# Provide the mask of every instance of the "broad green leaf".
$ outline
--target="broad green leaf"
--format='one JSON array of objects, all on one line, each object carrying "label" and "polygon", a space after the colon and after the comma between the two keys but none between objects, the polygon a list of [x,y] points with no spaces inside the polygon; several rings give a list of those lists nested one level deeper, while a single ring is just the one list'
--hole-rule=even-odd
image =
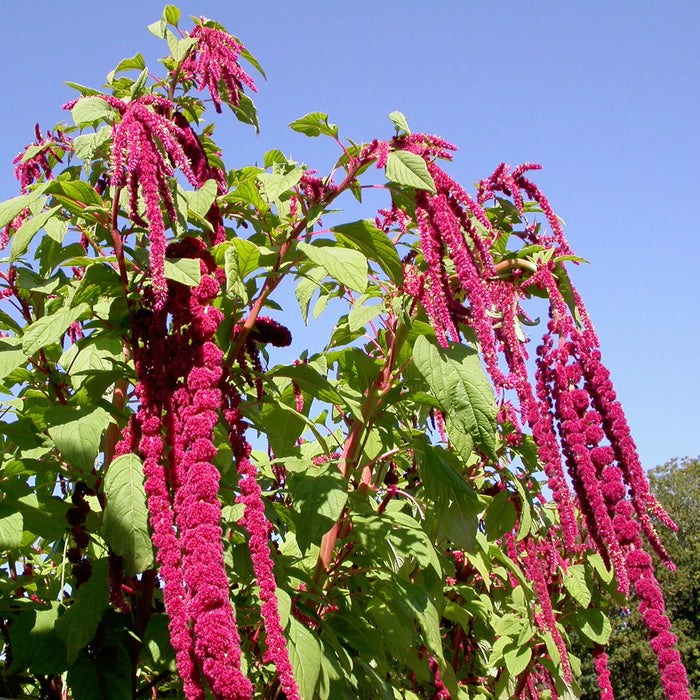
[{"label": "broad green leaf", "polygon": [[200,260],[195,258],[181,258],[177,259],[165,259],[165,277],[173,281],[192,287],[197,286],[201,280],[201,271]]},{"label": "broad green leaf", "polygon": [[96,150],[108,141],[111,135],[111,127],[107,126],[103,126],[96,133],[87,133],[76,137],[73,141],[73,145],[76,156],[86,162],[86,166],[91,161]]},{"label": "broad green leaf", "polygon": [[406,117],[399,111],[394,111],[389,114],[389,117],[399,131],[402,131],[408,134],[411,134]]},{"label": "broad green leaf", "polygon": [[310,544],[318,544],[323,536],[341,515],[347,501],[347,482],[335,465],[328,468],[310,468],[307,472],[295,473],[289,476],[289,489],[295,505],[295,510],[299,515],[300,526],[297,530],[297,541],[302,552],[305,552]]},{"label": "broad green leaf", "polygon": [[406,186],[421,190],[427,190],[434,194],[436,191],[435,185],[425,162],[422,157],[416,154],[400,150],[390,152],[388,156],[386,167],[386,175],[387,179],[400,185]]},{"label": "broad green leaf", "polygon": [[239,270],[239,273],[242,279],[257,269],[261,253],[259,248],[249,240],[240,238],[235,238],[232,243],[236,246]]},{"label": "broad green leaf", "polygon": [[238,250],[235,245],[231,245],[226,250],[224,256],[224,269],[226,276],[226,292],[240,298],[246,303],[248,299],[245,286],[240,273],[238,257]]},{"label": "broad green leaf", "polygon": [[294,187],[300,180],[304,172],[302,167],[297,167],[285,174],[277,173],[261,173],[257,175],[257,180],[260,184],[262,197],[269,203],[274,202],[280,195]]},{"label": "broad green leaf", "polygon": [[271,371],[271,376],[279,376],[291,378],[303,389],[312,396],[326,402],[333,404],[343,404],[343,399],[333,387],[328,379],[308,364],[300,364],[298,365],[280,366]]},{"label": "broad green leaf", "polygon": [[318,681],[321,668],[322,651],[319,642],[314,634],[293,616],[290,620],[289,643],[289,654],[294,676],[297,683],[302,700],[314,700],[314,694]]},{"label": "broad green leaf", "polygon": [[10,257],[11,261],[17,260],[21,255],[25,253],[29,245],[34,237],[55,214],[61,209],[60,204],[27,220],[15,233],[12,239],[11,252]]},{"label": "broad green leaf", "polygon": [[30,357],[43,348],[59,341],[72,323],[90,309],[85,303],[72,308],[63,307],[51,315],[42,317],[29,326],[22,337],[22,349],[26,356]]},{"label": "broad green leaf", "polygon": [[98,192],[87,182],[79,180],[72,180],[56,179],[47,184],[45,192],[53,195],[56,199],[73,213],[81,216],[86,206],[93,206],[100,207],[104,206],[104,201]]},{"label": "broad green leaf", "polygon": [[[229,106],[238,120],[242,123],[252,125],[255,129],[256,133],[260,133],[259,121],[256,107],[253,101],[248,95],[241,93],[239,96],[239,101],[238,105],[228,102]],[[226,100],[225,95],[221,96]]]},{"label": "broad green leaf", "polygon": [[176,670],[175,655],[170,639],[169,628],[169,620],[167,614],[159,613],[151,616],[145,630],[141,655],[141,659],[145,660],[157,670],[168,670],[173,672]]},{"label": "broad green leaf", "polygon": [[328,114],[320,112],[312,112],[299,119],[292,122],[289,126],[292,130],[302,133],[310,137],[317,137],[323,134],[329,136],[334,137],[338,137],[338,126],[328,123]]},{"label": "broad green leaf", "polygon": [[108,562],[106,558],[101,558],[93,561],[91,577],[77,589],[72,605],[68,609],[56,622],[55,630],[60,639],[65,643],[67,651],[67,659],[70,666],[77,658],[79,653],[93,638],[96,632],[104,611],[108,604],[109,596]]},{"label": "broad green leaf", "polygon": [[505,651],[503,656],[506,667],[512,677],[516,677],[526,669],[530,661],[532,655],[532,651],[530,647],[526,645],[518,645]]},{"label": "broad green leaf", "polygon": [[331,247],[322,247],[299,242],[298,247],[310,260],[320,266],[333,278],[343,285],[359,293],[364,293],[367,286],[368,265],[366,257],[358,251],[335,246]]},{"label": "broad green leaf", "polygon": [[268,430],[267,437],[274,454],[278,457],[288,456],[294,449],[295,443],[304,431],[306,426],[305,422],[295,411],[288,406],[270,402],[264,404],[261,411],[261,418],[264,426],[274,426],[273,430]]},{"label": "broad green leaf", "polygon": [[71,305],[74,306],[84,303],[93,304],[105,293],[113,294],[116,290],[121,289],[121,281],[118,273],[110,266],[106,264],[96,262],[87,267],[84,275],[80,282],[76,291],[71,300]]},{"label": "broad green leaf", "polygon": [[149,76],[149,72],[148,68],[144,68],[141,72],[137,78],[133,83],[130,88],[130,95],[133,100],[138,97],[147,81]]},{"label": "broad green leaf", "polygon": [[567,626],[572,625],[577,628],[591,641],[597,644],[604,645],[607,643],[612,630],[610,620],[600,609],[590,609],[582,610],[572,615],[566,617]]},{"label": "broad green leaf", "polygon": [[19,338],[8,337],[0,339],[0,382],[13,371],[26,363],[26,356],[21,347],[21,342]]},{"label": "broad green leaf", "polygon": [[111,84],[116,74],[123,71],[134,70],[134,69],[142,71],[146,66],[142,53],[138,53],[132,57],[124,59],[118,64],[114,70],[107,74],[107,83]]},{"label": "broad green leaf", "polygon": [[586,583],[584,566],[580,564],[568,566],[563,578],[564,585],[573,598],[584,608],[588,608],[591,601],[592,595]]},{"label": "broad green leaf", "polygon": [[424,639],[429,650],[439,659],[443,659],[442,643],[439,624],[439,616],[436,608],[427,591],[419,586],[394,577],[392,581],[395,591],[395,603],[401,610],[410,614],[416,619],[422,631]]},{"label": "broad green leaf", "polygon": [[184,59],[192,47],[198,43],[198,39],[190,37],[185,37],[179,40],[170,30],[166,30],[166,39],[173,58],[173,59],[179,63]]},{"label": "broad green leaf", "polygon": [[384,312],[384,304],[378,304],[370,306],[362,304],[355,304],[348,315],[348,325],[351,332],[357,331],[365,327],[371,321],[379,315]]},{"label": "broad green leaf", "polygon": [[332,230],[337,233],[339,242],[357,249],[369,259],[378,263],[390,279],[399,286],[403,283],[403,268],[396,248],[387,235],[376,226],[373,220],[361,220],[334,227]]},{"label": "broad green leaf", "polygon": [[55,633],[54,629],[61,607],[58,603],[54,602],[49,609],[34,610],[22,612],[10,627],[10,639],[13,661],[8,673],[13,675],[27,668],[33,673],[49,675],[62,673],[67,668],[66,657],[66,649],[64,644]]},{"label": "broad green leaf", "polygon": [[307,273],[307,276],[301,279],[295,288],[295,293],[302,315],[305,324],[308,324],[308,315],[310,302],[314,294],[321,286],[321,284],[327,273],[322,267],[317,267]]},{"label": "broad green leaf", "polygon": [[0,551],[10,550],[19,547],[22,541],[23,529],[23,517],[21,513],[12,508],[4,503],[0,505]]},{"label": "broad green leaf", "polygon": [[52,407],[45,414],[49,434],[66,462],[78,468],[82,472],[88,475],[93,468],[100,449],[101,437],[110,420],[109,414],[102,407],[92,407],[69,405]]},{"label": "broad green leaf", "polygon": [[0,203],[0,229],[6,226],[26,208],[39,197],[35,192],[29,194],[21,195]]},{"label": "broad green leaf", "polygon": [[125,576],[133,576],[149,569],[153,562],[153,552],[148,527],[148,515],[141,459],[133,454],[118,456],[109,466],[104,481],[105,500],[103,522],[103,534],[105,539],[117,555],[123,556],[125,563],[124,570]]},{"label": "broad green leaf", "polygon": [[492,541],[500,539],[503,535],[511,531],[515,526],[517,519],[517,512],[512,500],[513,495],[504,489],[494,496],[485,513],[484,520],[487,538]]},{"label": "broad green leaf", "polygon": [[218,190],[216,181],[212,179],[208,179],[198,190],[184,192],[188,207],[191,210],[200,217],[204,218],[210,210],[216,198]]},{"label": "broad green leaf", "polygon": [[179,8],[173,5],[166,5],[163,10],[162,14],[162,18],[165,22],[174,26],[177,26],[181,15]]},{"label": "broad green leaf", "polygon": [[115,110],[103,99],[99,97],[88,97],[80,98],[71,111],[74,123],[79,126],[92,123],[99,120],[114,121],[115,115]]},{"label": "broad green leaf", "polygon": [[418,463],[423,486],[429,497],[435,502],[438,527],[441,534],[466,551],[472,551],[474,547],[479,515],[481,506],[474,490],[448,461],[453,457],[444,449],[425,444],[416,453],[423,457]]},{"label": "broad green leaf", "polygon": [[[452,344],[447,348],[441,348],[423,336],[419,336],[414,343],[414,362],[417,369],[428,383],[443,409],[448,423],[448,433],[453,440],[450,428],[470,438],[480,451],[492,459],[496,460],[496,407],[493,391],[483,371],[476,351],[467,346]],[[470,454],[461,454],[466,460]]]}]

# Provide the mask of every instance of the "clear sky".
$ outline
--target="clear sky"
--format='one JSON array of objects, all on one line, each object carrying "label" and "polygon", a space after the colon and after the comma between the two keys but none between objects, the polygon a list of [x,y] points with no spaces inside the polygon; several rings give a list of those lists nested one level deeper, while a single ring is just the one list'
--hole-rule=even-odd
[{"label": "clear sky", "polygon": [[[697,1],[625,0],[474,2],[470,0],[309,2],[223,1],[179,3],[183,13],[215,18],[245,43],[267,71],[268,83],[258,80],[262,135],[234,124],[216,130],[230,168],[259,160],[273,146],[325,173],[337,155],[331,145],[290,132],[284,125],[310,111],[327,111],[343,135],[357,141],[389,137],[394,130],[386,115],[397,108],[406,114],[413,130],[437,134],[460,146],[449,172],[466,185],[490,174],[499,162],[535,161],[545,167],[535,178],[565,222],[572,249],[591,262],[571,271],[600,334],[603,351],[647,469],[676,456],[700,455],[700,411],[698,237],[698,188],[700,88],[700,5]],[[164,46],[144,28],[160,16],[162,3],[149,1],[18,0],[1,4],[5,27],[0,53],[3,104],[0,110],[0,200],[17,194],[10,161],[31,139],[36,121],[45,129],[68,117],[58,107],[74,96],[64,79],[99,88],[119,60],[140,51],[155,72]]]}]

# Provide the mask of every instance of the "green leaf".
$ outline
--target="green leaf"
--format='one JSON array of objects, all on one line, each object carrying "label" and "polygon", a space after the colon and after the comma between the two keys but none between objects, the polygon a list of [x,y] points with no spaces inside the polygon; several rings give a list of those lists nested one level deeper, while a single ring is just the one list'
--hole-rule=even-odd
[{"label": "green leaf", "polygon": [[301,526],[297,530],[297,541],[302,552],[305,552],[310,544],[318,544],[323,536],[341,515],[347,501],[347,482],[334,464],[325,469],[309,467],[309,471],[291,474],[289,478],[289,488]]},{"label": "green leaf", "polygon": [[579,604],[584,608],[588,608],[592,598],[591,592],[586,584],[585,569],[582,564],[577,564],[568,566],[563,578],[563,582],[566,589]]},{"label": "green leaf", "polygon": [[25,364],[26,360],[26,356],[24,352],[21,348],[21,342],[19,338],[8,337],[0,340],[0,380],[4,380],[12,371]]},{"label": "green leaf", "polygon": [[452,465],[449,460],[455,457],[442,448],[432,446],[424,442],[416,452],[422,457],[418,464],[424,489],[436,505],[436,513],[439,531],[444,536],[466,551],[472,551],[474,547],[479,515],[481,508],[477,494]]},{"label": "green leaf", "polygon": [[294,677],[297,683],[302,700],[313,700],[321,668],[322,652],[321,647],[315,635],[293,616],[290,620],[289,642],[290,652],[290,660],[292,665]]},{"label": "green leaf", "polygon": [[512,677],[516,677],[526,669],[532,656],[532,651],[530,647],[526,645],[518,645],[505,651],[503,656],[506,667]]},{"label": "green leaf", "polygon": [[0,504],[0,551],[10,550],[19,547],[22,541],[23,529],[23,518],[22,514],[9,506],[4,504]]},{"label": "green leaf", "polygon": [[395,589],[394,601],[397,607],[411,615],[416,619],[422,631],[426,646],[439,660],[443,658],[442,642],[440,632],[438,612],[427,591],[421,587],[395,577],[391,580]]},{"label": "green leaf", "polygon": [[257,180],[260,184],[262,198],[269,203],[273,203],[280,195],[294,187],[300,180],[303,174],[303,168],[296,167],[287,173],[261,173],[257,175]]},{"label": "green leaf", "polygon": [[399,132],[404,132],[407,134],[411,133],[406,117],[399,111],[394,111],[389,114],[389,117],[396,127]]},{"label": "green leaf", "polygon": [[288,456],[293,452],[296,441],[302,434],[306,426],[305,421],[291,407],[276,403],[269,402],[264,404],[261,411],[261,418],[264,426],[274,426],[274,430],[269,430],[267,437],[274,454],[278,457]]},{"label": "green leaf", "polygon": [[385,311],[384,305],[380,303],[376,305],[368,306],[361,303],[356,303],[348,314],[348,325],[351,332],[355,332],[363,328],[372,320]]},{"label": "green leaf", "polygon": [[566,622],[567,626],[572,625],[577,628],[591,641],[598,644],[603,645],[607,644],[611,633],[611,623],[607,616],[599,609],[586,609],[566,617]]},{"label": "green leaf", "polygon": [[96,457],[99,452],[102,434],[111,420],[109,414],[101,407],[96,407],[66,405],[51,407],[45,414],[49,434],[64,459],[67,463],[76,467],[85,474],[89,474],[94,466]]},{"label": "green leaf", "polygon": [[87,182],[79,180],[70,180],[56,179],[47,184],[44,192],[55,195],[56,199],[73,213],[81,215],[85,208],[89,206],[103,207],[104,201],[98,192]]},{"label": "green leaf", "polygon": [[177,26],[181,15],[179,8],[173,5],[165,5],[162,15],[162,18],[165,22],[174,26]]},{"label": "green leaf", "polygon": [[107,83],[111,84],[116,74],[123,71],[134,70],[142,70],[146,67],[144,58],[141,53],[137,53],[133,57],[124,59],[116,66],[116,68],[107,75]]},{"label": "green leaf", "polygon": [[427,190],[435,195],[436,191],[435,185],[425,162],[422,157],[416,154],[400,150],[390,152],[388,156],[386,167],[386,175],[387,179],[400,185],[406,186],[421,190]]},{"label": "green leaf", "polygon": [[93,97],[89,96],[82,98],[76,103],[71,112],[74,123],[79,126],[92,123],[101,120],[113,122],[116,116],[115,111],[105,100],[100,97]]},{"label": "green leaf", "polygon": [[61,673],[66,669],[66,650],[65,646],[55,633],[54,629],[61,607],[58,603],[54,602],[49,609],[33,610],[21,613],[10,627],[10,643],[12,651],[13,661],[9,671],[10,676],[27,668],[33,673],[49,675]]},{"label": "green leaf", "polygon": [[184,192],[188,207],[191,210],[200,217],[204,218],[210,210],[216,198],[218,190],[216,181],[212,179],[208,179],[198,190]]},{"label": "green leaf", "polygon": [[28,194],[15,197],[0,204],[0,228],[3,228],[12,222],[13,219],[17,216],[34,201],[38,200],[38,195],[35,193]]},{"label": "green leaf", "polygon": [[331,228],[338,236],[339,242],[357,249],[361,252],[370,260],[377,262],[391,280],[398,285],[403,284],[403,268],[397,250],[386,234],[375,226],[372,220],[360,220]]},{"label": "green leaf", "polygon": [[169,620],[167,614],[154,614],[150,618],[145,630],[141,658],[145,660],[157,670],[167,670],[176,671],[175,653],[170,640],[169,627]]},{"label": "green leaf", "polygon": [[126,576],[133,576],[150,568],[153,562],[153,552],[148,527],[148,514],[144,484],[143,468],[140,458],[132,453],[115,458],[107,470],[104,482],[105,501],[103,523],[103,536],[115,553],[123,557],[125,563],[124,572]]},{"label": "green leaf", "polygon": [[115,633],[109,634],[109,630],[101,640],[97,650],[90,653],[82,649],[77,660],[68,671],[68,683],[71,689],[73,700],[122,700],[133,697],[132,688],[132,663],[130,655],[126,648]]},{"label": "green leaf", "polygon": [[165,278],[185,285],[191,287],[197,286],[201,280],[201,271],[200,260],[195,258],[181,258],[177,259],[165,259]]},{"label": "green leaf", "polygon": [[364,293],[367,286],[368,267],[366,257],[358,251],[335,246],[331,248],[312,245],[299,241],[298,247],[310,260],[323,268],[328,274],[342,285],[359,293]]},{"label": "green leaf", "polygon": [[271,371],[270,376],[279,376],[291,378],[297,383],[300,388],[304,390],[312,396],[326,402],[333,404],[343,404],[343,399],[333,387],[327,378],[314,369],[310,364],[300,364],[298,365],[280,366]]},{"label": "green leaf", "polygon": [[166,30],[165,37],[174,60],[179,63],[184,59],[192,47],[198,43],[198,39],[190,37],[185,37],[179,40],[170,30]]},{"label": "green leaf", "polygon": [[79,653],[94,637],[109,599],[108,561],[105,557],[94,561],[90,578],[77,589],[72,605],[68,608],[67,612],[58,619],[55,626],[56,633],[66,645],[68,662],[71,666],[77,658]]},{"label": "green leaf", "polygon": [[87,133],[76,137],[73,141],[74,150],[77,157],[85,161],[86,165],[91,161],[96,150],[108,141],[111,135],[111,128],[108,126],[104,126],[94,133]]},{"label": "green leaf", "polygon": [[34,237],[55,214],[62,208],[58,205],[37,215],[24,222],[21,226],[15,233],[12,239],[10,261],[16,261],[21,255],[25,253],[29,245]]},{"label": "green leaf", "polygon": [[472,441],[489,458],[496,460],[496,416],[497,412],[493,391],[481,367],[477,352],[468,346],[452,344],[447,348],[440,347],[423,336],[419,336],[414,343],[414,364],[429,385],[441,405],[446,417],[449,437],[454,443],[458,433],[468,438],[461,452],[465,460],[470,456],[468,442]]},{"label": "green leaf", "polygon": [[486,510],[484,519],[485,523],[486,534],[489,540],[493,541],[501,538],[505,534],[513,529],[517,520],[517,511],[512,501],[512,495],[506,489],[496,494]]},{"label": "green leaf", "polygon": [[22,349],[26,356],[30,357],[43,348],[59,341],[72,323],[89,310],[87,304],[80,304],[73,308],[63,307],[51,315],[42,317],[30,325],[26,330],[22,338]]},{"label": "green leaf", "polygon": [[323,134],[332,137],[337,138],[338,134],[338,126],[328,123],[328,114],[320,112],[312,112],[299,119],[296,120],[288,125],[293,130],[311,137],[317,137]]}]

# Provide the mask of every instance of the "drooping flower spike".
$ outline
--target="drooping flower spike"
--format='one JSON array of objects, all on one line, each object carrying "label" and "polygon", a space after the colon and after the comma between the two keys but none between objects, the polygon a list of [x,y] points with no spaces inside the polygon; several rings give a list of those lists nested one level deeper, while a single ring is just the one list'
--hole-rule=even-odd
[{"label": "drooping flower spike", "polygon": [[[664,562],[672,566],[652,524],[651,514],[671,528],[675,525],[650,493],[622,408],[617,401],[607,371],[601,363],[597,336],[577,293],[573,291],[573,308],[560,289],[559,280],[566,275],[556,257],[571,254],[559,221],[539,188],[523,176],[525,172],[540,167],[527,163],[514,170],[502,163],[490,178],[481,182],[476,202],[435,163],[436,158],[450,158],[453,147],[430,136],[416,134],[395,138],[391,145],[423,156],[437,191],[416,190],[416,214],[426,271],[407,280],[407,292],[421,301],[443,347],[461,323],[470,326],[479,340],[487,369],[500,396],[513,389],[518,398],[521,417],[530,427],[559,512],[565,552],[574,553],[588,546],[600,552],[616,572],[619,589],[627,594],[632,588],[640,600],[640,609],[656,611],[643,617],[652,637],[667,698],[688,697],[686,675],[668,629],[661,595],[639,533],[643,533]],[[549,234],[526,222],[524,240],[553,252],[522,275],[501,276],[489,249],[497,237],[481,204],[500,192],[510,197],[524,220],[526,211],[523,194],[539,205],[551,229]],[[551,319],[539,349],[534,387],[528,372],[528,356],[519,326],[523,302],[534,288],[548,292]],[[554,634],[555,617],[544,582],[529,555],[521,562],[533,582],[542,608],[543,626]],[[586,540],[581,541],[574,508],[575,501],[584,517]],[[464,298],[468,314],[454,315],[455,301]],[[451,276],[444,261],[448,258],[456,274]],[[398,217],[390,212],[385,222],[398,222]],[[574,496],[563,473],[566,465]],[[429,299],[421,293],[429,283]]]}]

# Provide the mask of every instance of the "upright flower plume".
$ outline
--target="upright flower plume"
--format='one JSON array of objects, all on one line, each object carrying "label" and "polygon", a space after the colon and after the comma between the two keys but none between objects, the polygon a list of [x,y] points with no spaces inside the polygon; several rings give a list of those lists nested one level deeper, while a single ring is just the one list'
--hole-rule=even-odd
[{"label": "upright flower plume", "polygon": [[220,91],[223,86],[224,100],[237,107],[240,102],[240,96],[244,85],[257,92],[253,79],[238,64],[239,57],[244,48],[235,38],[223,30],[201,23],[190,33],[190,37],[198,40],[189,57],[183,62],[181,70],[184,76],[195,81],[199,90],[207,87],[211,95],[215,110],[220,114],[222,97]]},{"label": "upright flower plume", "polygon": [[[164,271],[164,259],[166,243],[165,223],[161,204],[173,222],[177,218],[168,179],[174,175],[173,165],[179,167],[188,180],[195,186],[201,184],[192,169],[185,146],[191,138],[189,132],[177,125],[173,117],[175,105],[161,95],[149,94],[129,102],[107,95],[99,96],[120,114],[120,119],[114,125],[112,130],[111,185],[119,188],[126,187],[128,192],[130,215],[135,222],[142,222],[138,209],[138,193],[140,188],[144,201],[149,234],[149,259],[156,310],[162,309],[166,302],[167,288]],[[76,104],[77,99],[63,106],[69,110]]]}]

